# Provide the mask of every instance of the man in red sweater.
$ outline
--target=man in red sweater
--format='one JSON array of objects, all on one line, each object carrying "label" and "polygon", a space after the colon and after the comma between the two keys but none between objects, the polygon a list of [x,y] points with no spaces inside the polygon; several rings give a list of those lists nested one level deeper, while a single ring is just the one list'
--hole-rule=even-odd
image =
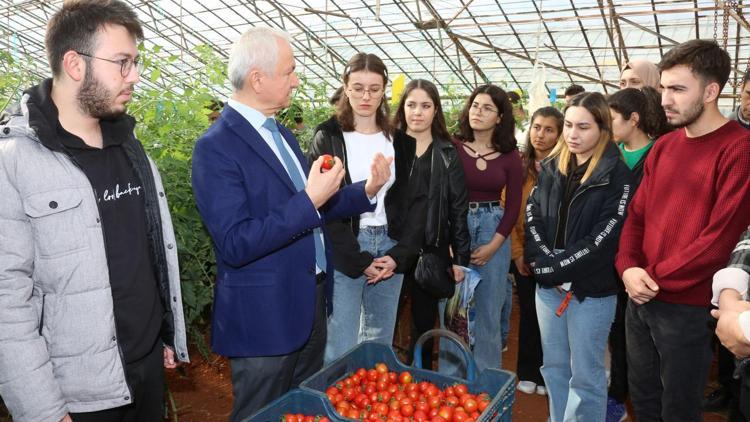
[{"label": "man in red sweater", "polygon": [[640,421],[702,421],[702,395],[712,356],[710,345],[712,331],[709,325],[712,275],[725,266],[737,239],[750,222],[750,134],[735,121],[729,121],[718,111],[718,97],[728,79],[730,68],[730,56],[713,41],[693,40],[676,46],[665,55],[659,65],[661,73],[662,101],[669,123],[679,128],[657,140],[645,164],[643,180],[628,210],[628,216],[622,231],[616,265],[630,299],[626,313],[627,344],[630,392],[634,410]]}]

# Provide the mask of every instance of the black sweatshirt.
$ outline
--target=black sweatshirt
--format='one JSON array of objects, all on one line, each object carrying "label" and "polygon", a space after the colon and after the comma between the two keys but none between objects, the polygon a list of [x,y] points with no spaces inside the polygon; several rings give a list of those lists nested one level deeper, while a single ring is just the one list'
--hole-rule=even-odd
[{"label": "black sweatshirt", "polygon": [[103,149],[87,146],[82,139],[66,131],[59,123],[57,108],[49,97],[36,99],[50,126],[55,128],[59,140],[90,181],[97,199],[104,237],[117,333],[125,362],[130,363],[145,357],[152,349],[158,339],[164,314],[164,310],[160,297],[147,235],[144,189],[122,145],[133,130],[124,119],[104,120],[100,122],[103,139]]}]

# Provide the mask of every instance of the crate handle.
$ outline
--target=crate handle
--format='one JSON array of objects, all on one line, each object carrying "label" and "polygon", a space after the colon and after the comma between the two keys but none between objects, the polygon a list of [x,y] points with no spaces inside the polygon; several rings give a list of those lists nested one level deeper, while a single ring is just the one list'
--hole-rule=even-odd
[{"label": "crate handle", "polygon": [[422,368],[422,348],[425,341],[434,337],[445,337],[454,343],[462,352],[466,365],[466,377],[467,381],[471,382],[475,380],[477,375],[477,369],[475,361],[468,345],[463,340],[463,339],[453,332],[445,329],[433,329],[427,331],[418,338],[415,345],[413,359],[413,367]]}]

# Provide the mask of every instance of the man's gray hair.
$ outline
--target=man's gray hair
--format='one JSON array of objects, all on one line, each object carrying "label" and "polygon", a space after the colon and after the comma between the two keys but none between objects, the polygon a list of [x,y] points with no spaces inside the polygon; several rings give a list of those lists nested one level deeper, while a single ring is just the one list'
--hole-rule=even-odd
[{"label": "man's gray hair", "polygon": [[266,27],[254,27],[247,30],[233,46],[229,56],[228,69],[228,75],[234,90],[238,91],[242,89],[248,72],[256,68],[267,75],[274,75],[278,59],[278,38],[289,42],[289,34],[283,31]]}]

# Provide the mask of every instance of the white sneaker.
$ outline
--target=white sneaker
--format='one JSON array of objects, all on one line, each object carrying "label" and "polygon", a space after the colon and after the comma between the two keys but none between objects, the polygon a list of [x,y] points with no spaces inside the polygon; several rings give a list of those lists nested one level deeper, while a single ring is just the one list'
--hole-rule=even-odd
[{"label": "white sneaker", "polygon": [[535,389],[536,394],[540,395],[544,395],[543,396],[547,394],[547,391],[545,386],[538,385]]},{"label": "white sneaker", "polygon": [[534,382],[528,381],[520,381],[517,385],[517,390],[527,394],[533,394],[538,387],[537,386]]}]

